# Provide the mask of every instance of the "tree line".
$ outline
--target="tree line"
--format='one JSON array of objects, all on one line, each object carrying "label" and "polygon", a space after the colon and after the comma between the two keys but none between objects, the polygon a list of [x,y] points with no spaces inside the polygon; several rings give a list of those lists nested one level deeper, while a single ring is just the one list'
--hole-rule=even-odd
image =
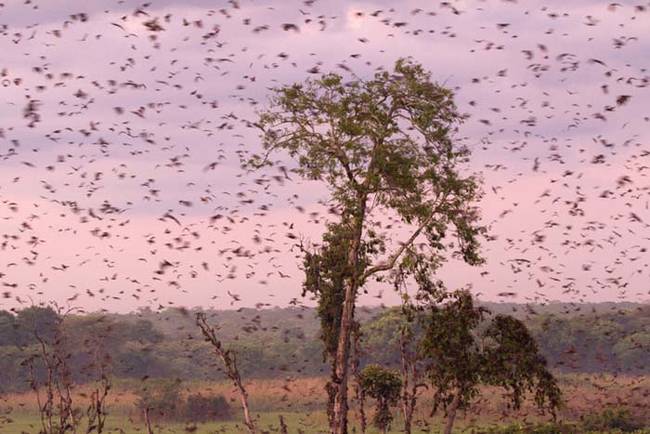
[{"label": "tree line", "polygon": [[[158,312],[145,310],[130,314],[70,314],[58,325],[58,314],[52,307],[31,307],[14,312],[0,311],[0,391],[15,391],[28,389],[26,367],[20,365],[39,346],[33,331],[37,331],[46,339],[53,339],[57,327],[61,327],[71,348],[70,364],[75,377],[80,381],[90,377],[83,371],[92,358],[85,349],[98,344],[112,355],[111,368],[115,377],[139,379],[143,377],[218,380],[225,379],[223,373],[213,367],[209,348],[202,340],[194,325],[194,310],[185,313],[177,308]],[[650,354],[650,305],[636,305],[580,306],[579,312],[563,313],[559,304],[553,313],[543,306],[501,305],[486,303],[487,308],[498,313],[509,311],[522,319],[531,332],[550,367],[559,372],[612,372],[636,374],[649,374],[647,360]],[[238,355],[242,374],[247,378],[275,378],[290,374],[300,376],[321,376],[327,374],[327,364],[323,362],[323,343],[319,340],[318,319],[313,309],[279,308],[264,310],[244,309],[240,311],[206,311],[207,318],[222,325],[221,336]],[[372,308],[361,312],[361,365],[377,364],[395,369],[400,367],[399,308],[380,309]],[[530,309],[540,311],[535,316],[529,313]]]}]

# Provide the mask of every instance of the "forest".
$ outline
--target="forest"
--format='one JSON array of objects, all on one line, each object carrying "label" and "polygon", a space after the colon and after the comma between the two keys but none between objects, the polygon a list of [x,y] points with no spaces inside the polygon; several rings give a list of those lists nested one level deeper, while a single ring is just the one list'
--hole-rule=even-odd
[{"label": "forest", "polygon": [[[67,316],[60,324],[66,340],[71,346],[70,368],[79,382],[90,378],[83,373],[88,361],[88,351],[98,344],[111,355],[111,370],[116,378],[179,378],[183,380],[224,380],[221,368],[213,363],[209,345],[202,340],[194,319],[195,311],[171,308],[158,312],[144,309],[132,314],[76,314]],[[650,375],[650,309],[648,305],[628,303],[530,305],[484,303],[485,307],[495,312],[508,312],[524,319],[549,364],[555,371],[565,373],[604,373]],[[277,378],[287,375],[308,377],[326,375],[327,366],[323,359],[323,345],[319,337],[318,321],[314,308],[251,309],[207,311],[207,315],[219,328],[220,335],[238,354],[242,374],[247,378]],[[44,339],[54,336],[53,327],[58,324],[56,311],[51,308],[31,307],[15,312],[0,311],[0,386],[4,392],[28,389],[27,369],[21,362],[38,351],[38,342],[34,337],[33,330],[44,332]],[[399,348],[396,312],[398,308],[368,308],[361,310],[362,330],[363,364],[377,363],[395,368],[399,365]]]}]

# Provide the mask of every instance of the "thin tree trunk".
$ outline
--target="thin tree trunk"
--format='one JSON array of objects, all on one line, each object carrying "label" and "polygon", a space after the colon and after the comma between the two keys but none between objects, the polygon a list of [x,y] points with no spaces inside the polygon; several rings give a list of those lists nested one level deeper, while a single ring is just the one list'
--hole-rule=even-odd
[{"label": "thin tree trunk", "polygon": [[347,434],[348,392],[348,365],[350,345],[350,336],[353,323],[354,307],[354,302],[356,289],[349,285],[346,289],[346,294],[341,319],[338,344],[335,362],[334,395],[334,402],[332,426],[331,432],[334,434]]},{"label": "thin tree trunk", "polygon": [[288,434],[288,428],[282,415],[279,416],[280,426],[280,433],[283,434]]},{"label": "thin tree trunk", "polygon": [[360,428],[362,434],[365,434],[367,426],[365,411],[365,394],[360,385],[360,374],[359,370],[360,366],[360,352],[359,343],[360,337],[359,325],[356,323],[352,345],[353,356],[352,367],[353,371],[352,373],[355,383],[355,397],[357,402],[358,408]]},{"label": "thin tree trunk", "polygon": [[216,354],[222,361],[224,365],[226,375],[232,380],[238,392],[244,415],[244,422],[250,434],[254,434],[258,431],[252,418],[249,406],[247,392],[241,380],[241,377],[237,366],[236,355],[229,350],[225,350],[221,342],[217,337],[213,328],[209,326],[204,314],[200,313],[197,316],[197,324],[201,330],[205,338],[212,346]]},{"label": "thin tree trunk", "polygon": [[447,411],[447,418],[445,427],[444,434],[451,434],[456,415],[456,413],[460,403],[460,392],[457,392],[450,406]]},{"label": "thin tree trunk", "polygon": [[239,391],[240,399],[244,414],[245,425],[247,426],[248,430],[251,434],[256,434],[256,427],[254,422],[252,419],[250,410],[248,402],[248,396],[246,391],[237,372],[237,379],[235,383]]},{"label": "thin tree trunk", "polygon": [[150,434],[154,434],[154,432],[151,426],[151,421],[149,415],[149,410],[151,410],[147,407],[145,407],[144,412],[145,421],[147,429],[147,433]]},{"label": "thin tree trunk", "polygon": [[359,281],[361,274],[359,269],[359,248],[360,248],[366,209],[366,195],[361,193],[359,199],[359,209],[354,216],[354,230],[348,251],[347,264],[351,274],[348,285],[346,285],[345,295],[341,317],[338,342],[334,368],[334,400],[333,417],[331,429],[332,434],[347,434],[348,398],[348,374],[351,333],[354,326],[354,311]]},{"label": "thin tree trunk", "polygon": [[366,433],[367,425],[367,420],[365,412],[365,394],[362,390],[360,393],[359,403],[360,425],[361,433],[364,434]]},{"label": "thin tree trunk", "polygon": [[411,434],[412,430],[412,419],[417,401],[418,377],[415,356],[408,348],[407,336],[407,332],[402,329],[400,337],[400,347],[401,369],[403,386],[402,393],[402,409],[404,420],[404,434]]}]

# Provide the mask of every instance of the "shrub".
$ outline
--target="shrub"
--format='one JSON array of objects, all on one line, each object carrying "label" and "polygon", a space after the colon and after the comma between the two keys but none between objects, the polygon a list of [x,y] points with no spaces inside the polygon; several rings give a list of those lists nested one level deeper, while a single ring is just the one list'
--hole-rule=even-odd
[{"label": "shrub", "polygon": [[530,425],[532,424],[525,424],[515,423],[504,426],[491,428],[485,431],[479,431],[478,434],[575,434],[579,431],[575,425],[553,422],[545,423]]},{"label": "shrub", "polygon": [[178,380],[174,382],[166,382],[154,383],[138,392],[140,397],[135,404],[142,414],[148,409],[151,420],[204,422],[214,420],[225,420],[231,418],[231,409],[224,395],[215,395],[205,396],[199,393],[190,395],[185,399],[181,391],[181,384]]},{"label": "shrub", "polygon": [[199,394],[188,395],[184,413],[185,418],[194,422],[203,422],[217,420],[224,420],[232,418],[231,409],[226,399],[223,395],[204,396],[199,393]]},{"label": "shrub", "polygon": [[600,413],[588,415],[582,418],[582,422],[583,426],[586,431],[603,431],[610,432],[614,430],[621,432],[633,432],[644,428],[644,424],[632,415],[628,409],[620,408],[609,408],[604,410]]},{"label": "shrub", "polygon": [[373,364],[364,367],[360,375],[360,385],[363,392],[377,401],[374,417],[374,425],[385,433],[393,419],[389,408],[397,403],[402,385],[402,381],[397,373],[389,369]]},{"label": "shrub", "polygon": [[169,420],[178,419],[183,416],[183,405],[181,393],[180,381],[173,382],[165,382],[158,386],[152,385],[144,389],[139,392],[140,397],[136,403],[137,408],[143,412],[148,409],[151,419]]}]

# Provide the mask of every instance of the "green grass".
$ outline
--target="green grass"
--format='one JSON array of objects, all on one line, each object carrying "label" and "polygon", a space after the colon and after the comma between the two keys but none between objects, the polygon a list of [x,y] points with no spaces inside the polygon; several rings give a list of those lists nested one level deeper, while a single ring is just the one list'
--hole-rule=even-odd
[{"label": "green grass", "polygon": [[[288,428],[289,433],[319,434],[327,432],[325,416],[322,412],[305,413],[289,412],[280,413],[274,412],[258,413],[258,425],[262,432],[279,433],[279,415],[283,416]],[[154,424],[154,432],[161,434],[183,433],[192,432],[198,434],[231,433],[242,433],[246,432],[242,423],[238,421],[229,421],[193,425],[185,423],[167,423]],[[570,429],[567,431],[554,429],[549,425],[541,425],[534,429],[526,429],[524,424],[513,424],[496,427],[492,425],[481,425],[468,426],[459,421],[454,432],[462,433],[507,434],[561,434],[578,432]],[[38,433],[41,425],[37,415],[28,413],[18,413],[8,416],[0,416],[0,433],[5,434]],[[105,433],[118,434],[138,434],[147,432],[142,420],[132,420],[125,416],[113,415],[108,417]],[[438,433],[442,422],[436,418],[429,429],[424,428],[414,429],[413,433]],[[397,434],[401,432],[401,423],[396,421],[390,434]],[[352,423],[350,433],[360,433],[359,428]],[[370,427],[366,433],[370,434],[378,434],[378,431]],[[642,434],[650,434],[650,430],[642,430],[635,433]],[[605,434],[605,432],[594,432],[584,434]],[[85,427],[82,423],[83,429],[78,432],[85,432]],[[607,431],[610,434],[618,431]]]},{"label": "green grass", "polygon": [[[193,432],[198,434],[219,433],[234,433],[245,432],[244,424],[237,420],[232,421],[207,423],[194,425],[186,423],[154,423],[154,433],[180,433]],[[298,413],[286,413],[282,413],[290,433],[299,433],[298,429],[307,434],[313,434],[326,432],[324,414]],[[0,433],[38,433],[40,426],[40,421],[36,414],[18,413],[0,419]],[[143,420],[131,420],[127,417],[119,415],[108,416],[105,433],[122,433],[127,434],[146,433],[146,428]],[[268,412],[258,414],[258,425],[262,430],[270,432],[279,432],[279,413]],[[85,428],[85,424],[81,425]]]}]

